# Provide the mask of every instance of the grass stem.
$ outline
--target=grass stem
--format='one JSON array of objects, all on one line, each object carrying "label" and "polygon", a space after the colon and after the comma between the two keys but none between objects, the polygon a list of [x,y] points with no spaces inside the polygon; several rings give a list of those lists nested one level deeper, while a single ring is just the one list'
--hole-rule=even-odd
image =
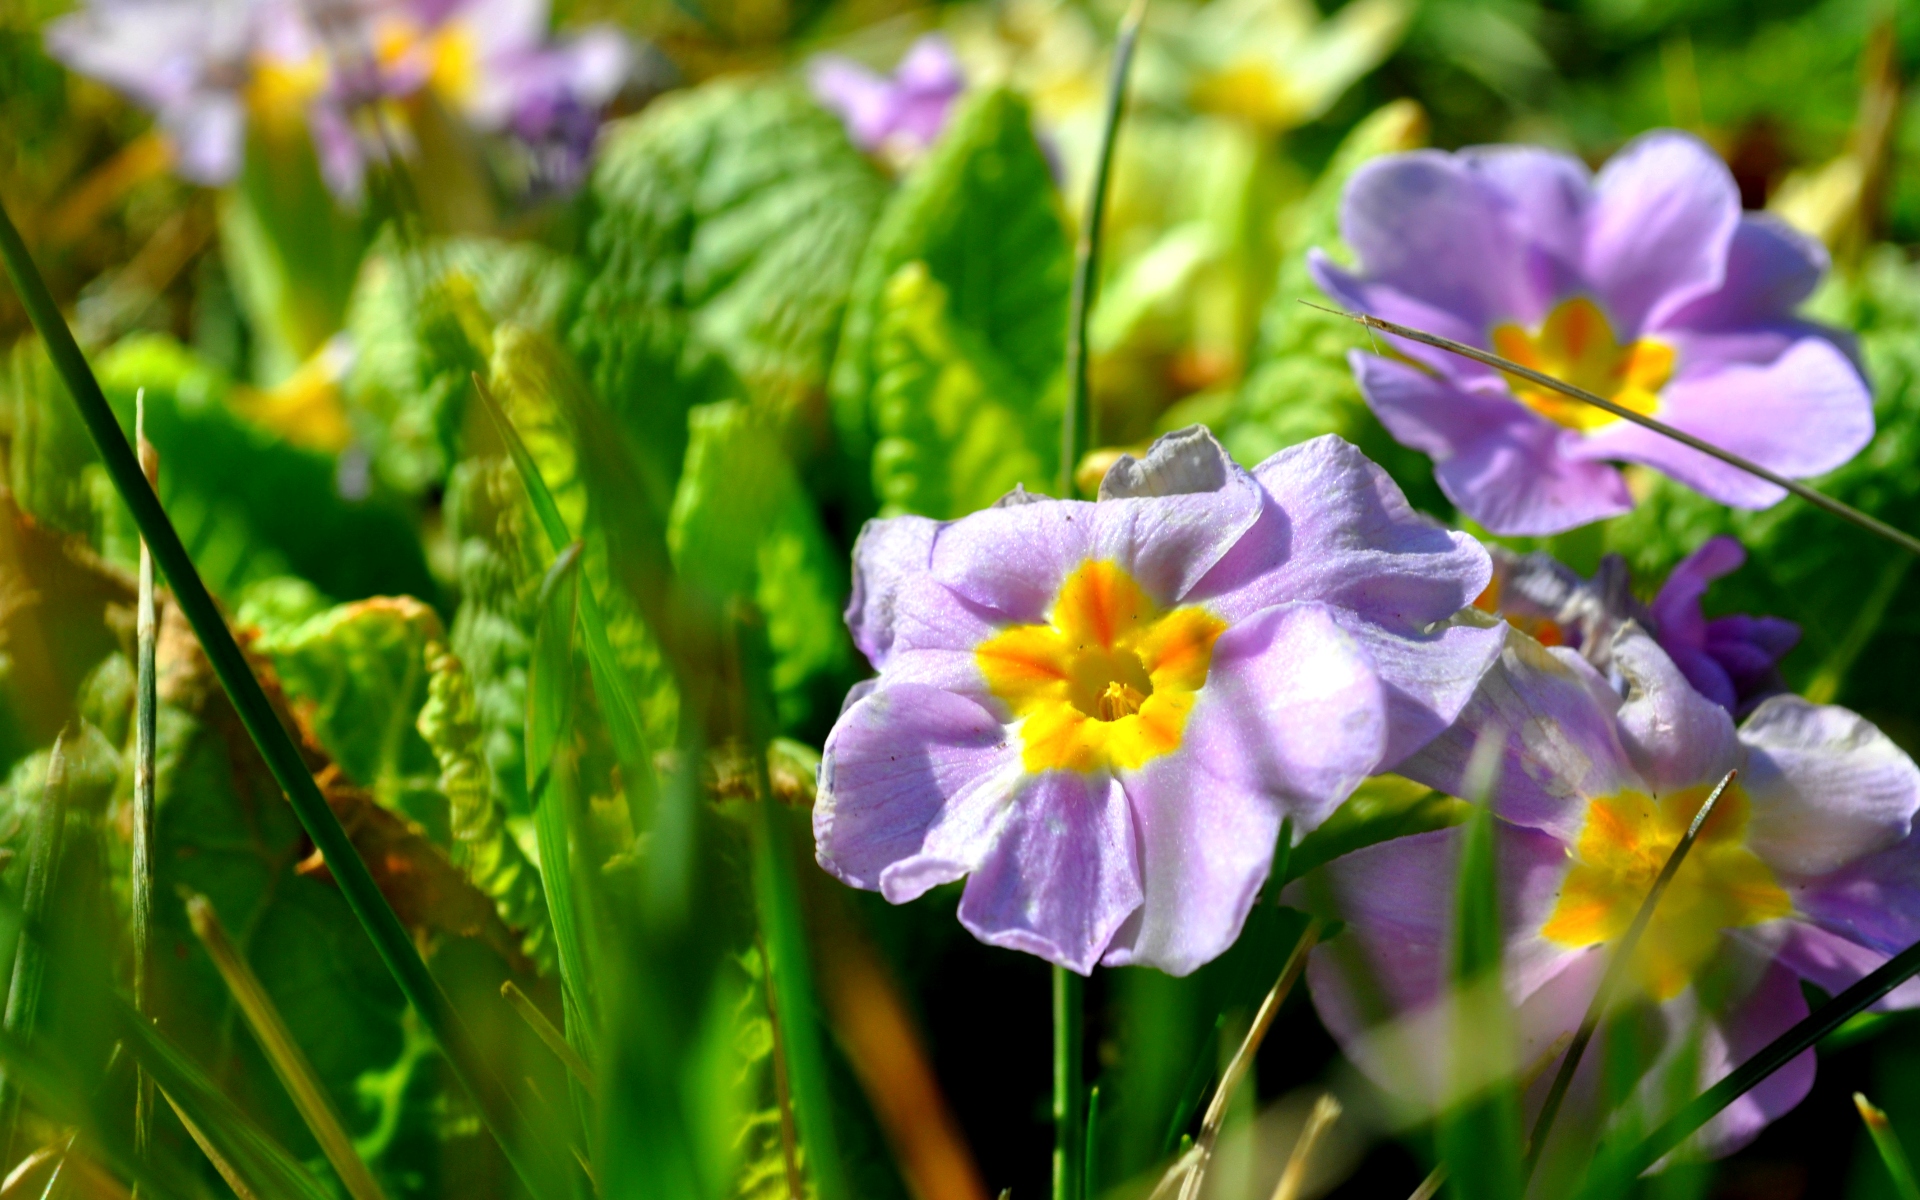
[{"label": "grass stem", "polygon": [[1085,1136],[1084,1039],[1084,980],[1077,974],[1056,964],[1052,969],[1052,1008],[1054,1033],[1053,1114],[1055,1133],[1052,1178],[1053,1200],[1083,1200]]},{"label": "grass stem", "polygon": [[1057,487],[1060,498],[1074,497],[1076,466],[1094,438],[1094,414],[1090,397],[1088,328],[1096,294],[1100,247],[1115,146],[1124,109],[1129,76],[1146,10],[1146,0],[1134,0],[1122,22],[1116,42],[1099,151],[1084,218],[1079,233],[1069,307],[1067,354],[1068,399],[1063,412],[1061,454]]},{"label": "grass stem", "polygon": [[1660,870],[1634,917],[1611,954],[1595,992],[1560,1065],[1535,1122],[1526,1151],[1526,1173],[1529,1180],[1544,1151],[1545,1144],[1582,1057],[1606,1011],[1659,902],[1724,792],[1737,777],[1737,770],[1730,770],[1709,793]]},{"label": "grass stem", "polygon": [[1920,555],[1920,540],[1860,510],[1707,441],[1586,390],[1478,348],[1454,340],[1369,315],[1346,312],[1303,301],[1307,306],[1350,318],[1364,326],[1459,355],[1535,385],[1581,401],[1660,434],[1790,492],[1821,509],[1897,545],[1912,554]]},{"label": "grass stem", "polygon": [[592,1069],[539,1008],[513,981],[509,980],[501,984],[501,995],[537,1036],[560,1061],[590,1097],[598,1098],[598,1084]]}]

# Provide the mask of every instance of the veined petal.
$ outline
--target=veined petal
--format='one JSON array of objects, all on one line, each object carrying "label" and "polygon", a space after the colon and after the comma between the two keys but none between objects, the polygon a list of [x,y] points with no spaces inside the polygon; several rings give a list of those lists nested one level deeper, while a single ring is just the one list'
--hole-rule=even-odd
[{"label": "veined petal", "polygon": [[[940,870],[913,875],[919,890],[964,874],[984,852],[991,822],[974,810],[1000,803],[1005,789],[991,786],[995,775],[1018,763],[1019,751],[998,719],[972,700],[930,687],[906,683],[874,689],[840,717],[823,752],[819,791],[814,810],[815,853],[822,867],[848,884],[872,890],[881,888],[885,873],[926,853],[929,831],[944,821],[950,834],[935,851]],[[947,810],[960,810],[965,816],[957,822],[977,832],[972,840],[951,836],[957,826]],[[906,898],[904,884],[893,889]]]},{"label": "veined petal", "polygon": [[1590,665],[1570,650],[1548,650],[1517,630],[1502,625],[1503,648],[1454,724],[1400,765],[1399,773],[1454,796],[1466,791],[1465,771],[1481,737],[1498,737],[1504,746],[1492,797],[1497,815],[1516,824],[1548,831],[1571,843],[1586,820],[1588,798],[1646,789],[1614,730],[1618,698]]},{"label": "veined petal", "polygon": [[1337,615],[1340,625],[1364,650],[1381,682],[1386,703],[1387,730],[1381,759],[1372,772],[1392,771],[1454,723],[1505,646],[1504,627],[1466,609],[1457,618],[1420,633],[1393,632],[1341,610]]},{"label": "veined petal", "polygon": [[1493,570],[1486,551],[1469,535],[1447,530],[1414,510],[1389,475],[1349,443],[1330,434],[1278,452],[1256,468],[1253,475],[1267,495],[1258,521],[1190,594],[1230,618],[1283,602],[1318,599],[1349,609],[1361,617],[1397,632],[1418,632],[1464,608],[1485,588]]},{"label": "veined petal", "polygon": [[991,845],[967,881],[958,913],[962,924],[987,944],[1025,951],[1082,974],[1089,974],[1115,933],[1141,903],[1142,891],[1132,818],[1124,792],[1111,776],[1057,771],[1028,777],[1008,803]]},{"label": "veined petal", "polygon": [[[1729,711],[1695,690],[1670,658],[1643,628],[1631,623],[1614,636],[1612,664],[1626,679],[1630,691],[1617,716],[1620,741],[1639,774],[1650,784],[1656,796],[1717,782],[1727,771],[1742,763]],[[1751,793],[1753,782],[1743,776],[1741,783]]]},{"label": "veined petal", "polygon": [[853,585],[844,617],[856,646],[877,669],[883,666],[893,644],[896,598],[902,583],[926,574],[930,565],[932,544],[940,523],[926,517],[908,515],[869,521],[862,527],[853,550]]},{"label": "veined petal", "polygon": [[1579,439],[1506,396],[1465,391],[1401,363],[1355,351],[1349,358],[1366,401],[1396,440],[1434,458],[1436,479],[1449,499],[1495,534],[1542,535],[1559,532],[1630,511],[1633,502],[1617,469],[1567,454]]},{"label": "veined petal", "polygon": [[[1806,337],[1770,365],[1736,363],[1701,372],[1685,371],[1663,390],[1658,417],[1670,425],[1793,479],[1820,474],[1848,461],[1871,440],[1874,426],[1871,396],[1854,366],[1827,340]],[[1763,509],[1786,495],[1779,487],[1640,426],[1620,420],[1583,438],[1567,452],[1580,459],[1620,459],[1652,466],[1715,500],[1740,507]]]},{"label": "veined petal", "polygon": [[1596,194],[1588,227],[1584,274],[1593,284],[1622,338],[1634,338],[1692,300],[1717,290],[1724,283],[1728,250],[1741,216],[1739,192],[1726,165],[1697,138],[1671,131],[1658,131],[1638,138],[1604,165],[1595,182]]},{"label": "veined petal", "polygon": [[1132,807],[1141,848],[1144,906],[1141,919],[1106,954],[1107,965],[1144,964],[1182,976],[1225,951],[1237,936],[1269,870],[1281,821],[1291,815],[1298,834],[1314,828],[1373,770],[1386,732],[1385,700],[1371,662],[1326,606],[1305,604],[1274,608],[1230,629],[1214,644],[1212,672],[1188,717],[1184,746],[1120,777]]},{"label": "veined petal", "polygon": [[1751,843],[1757,852],[1781,869],[1802,877],[1826,874],[1905,839],[1920,808],[1920,771],[1906,753],[1863,717],[1837,706],[1816,706],[1796,696],[1781,695],[1765,701],[1739,729],[1739,741],[1746,751],[1742,782],[1753,802]]}]

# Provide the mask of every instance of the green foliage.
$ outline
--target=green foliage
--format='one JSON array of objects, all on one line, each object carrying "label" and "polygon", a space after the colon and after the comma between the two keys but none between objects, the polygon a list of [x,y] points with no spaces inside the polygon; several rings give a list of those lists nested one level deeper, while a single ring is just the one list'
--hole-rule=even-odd
[{"label": "green foliage", "polygon": [[686,416],[696,404],[738,398],[819,431],[818,403],[855,267],[883,195],[880,178],[848,142],[842,127],[795,83],[718,81],[665,99],[608,132],[591,185],[586,252],[591,271],[567,340],[596,391],[618,417],[637,449],[672,479],[687,443]]},{"label": "green foliage", "polygon": [[781,728],[792,730],[833,714],[852,668],[853,654],[840,613],[847,575],[843,561],[830,545],[816,513],[767,420],[743,404],[726,402],[696,408],[690,419],[692,438],[669,525],[669,544],[684,584],[717,605],[733,597],[751,598],[764,613],[773,657],[771,677]]},{"label": "green foliage", "polygon": [[409,495],[444,481],[461,452],[471,374],[487,372],[495,328],[503,322],[552,333],[578,289],[578,268],[571,262],[535,245],[463,238],[405,246],[389,238],[368,258],[346,318],[356,357],[345,382],[358,433],[369,447],[376,475],[389,485]]},{"label": "green foliage", "polygon": [[1293,847],[1286,863],[1286,880],[1297,878],[1333,859],[1380,842],[1458,825],[1472,810],[1465,802],[1399,776],[1384,775],[1367,779],[1334,813]]},{"label": "green foliage", "polygon": [[952,519],[989,506],[1018,483],[1039,492],[1053,486],[1059,434],[1058,390],[1039,404],[983,342],[950,321],[947,291],[929,275],[925,262],[915,261],[902,266],[890,280],[883,300],[875,350],[873,481],[883,516],[911,513]]},{"label": "green foliage", "polygon": [[271,659],[289,695],[300,706],[326,751],[353,781],[367,787],[383,805],[423,825],[443,846],[450,842],[447,802],[434,787],[435,755],[414,726],[428,694],[426,647],[445,636],[434,610],[406,596],[361,601],[331,609],[293,627],[265,633],[254,646]]},{"label": "green foliage", "polygon": [[[899,510],[918,502],[971,503],[984,482],[963,463],[953,481],[942,477],[945,455],[970,433],[986,442],[993,417],[969,432],[954,417],[968,390],[995,389],[994,400],[1017,418],[1016,428],[990,437],[1001,452],[1039,456],[1042,478],[1054,473],[1058,450],[1026,434],[1060,412],[1071,257],[1064,215],[1026,104],[1009,91],[992,89],[966,100],[941,140],[887,207],[860,264],[831,381],[833,419],[842,452],[855,465],[873,455],[873,485],[881,501]],[[903,267],[924,263],[924,283],[901,283]],[[856,465],[846,487],[860,487]],[[856,508],[871,503],[855,491]]]},{"label": "green foliage", "polygon": [[[1337,258],[1346,256],[1338,225],[1340,199],[1348,179],[1361,165],[1380,155],[1414,149],[1425,142],[1426,120],[1418,105],[1402,99],[1379,109],[1352,129],[1296,211],[1280,259],[1279,276],[1262,315],[1258,340],[1245,380],[1214,427],[1231,454],[1250,467],[1278,450],[1326,433],[1336,433],[1359,446],[1391,472],[1417,506],[1442,514],[1451,510],[1431,480],[1431,468],[1424,456],[1395,444],[1366,407],[1347,363],[1350,351],[1371,348],[1365,330],[1347,318],[1302,303],[1332,306],[1313,284],[1307,272],[1307,251],[1319,247]],[[1171,429],[1187,421],[1178,407],[1161,424]]]}]

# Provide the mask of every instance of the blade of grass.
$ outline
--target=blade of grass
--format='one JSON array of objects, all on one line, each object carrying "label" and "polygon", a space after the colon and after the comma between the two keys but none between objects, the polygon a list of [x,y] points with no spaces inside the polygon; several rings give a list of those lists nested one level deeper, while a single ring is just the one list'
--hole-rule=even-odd
[{"label": "blade of grass", "polygon": [[353,1144],[307,1058],[252,969],[234,946],[207,898],[194,894],[186,899],[186,909],[191,927],[206,949],[272,1067],[307,1126],[353,1200],[385,1200],[384,1193]]},{"label": "blade of grass", "polygon": [[567,1041],[589,1061],[594,1060],[596,1008],[580,886],[573,871],[574,833],[579,807],[578,759],[574,744],[575,688],[574,630],[577,623],[581,542],[565,547],[554,560],[541,583],[537,604],[539,619],[527,683],[526,758],[529,803],[533,806],[541,877],[554,929],[560,969]]},{"label": "blade of grass", "polygon": [[1891,1178],[1899,1200],[1920,1200],[1920,1182],[1916,1181],[1911,1164],[1897,1135],[1890,1123],[1885,1112],[1876,1107],[1861,1093],[1855,1092],[1853,1096],[1854,1103]]},{"label": "blade of grass", "polygon": [[1089,1089],[1086,1108],[1085,1133],[1082,1172],[1085,1195],[1093,1196],[1098,1194],[1095,1172],[1101,1092],[1100,1087],[1096,1084]]},{"label": "blade of grass", "polygon": [[817,1195],[823,1200],[851,1200],[853,1193],[840,1152],[837,1126],[828,1085],[827,1064],[803,910],[791,852],[790,814],[774,795],[765,753],[774,731],[774,708],[770,680],[771,654],[762,620],[750,604],[736,602],[728,612],[744,715],[742,726],[748,739],[759,798],[754,806],[751,840],[753,887],[768,956],[769,995],[773,997],[796,1119]]},{"label": "blade of grass", "polygon": [[1642,426],[1790,492],[1821,509],[1897,545],[1907,551],[1920,556],[1920,539],[1901,531],[1853,507],[1725,449],[1586,390],[1488,352],[1460,342],[1366,314],[1356,314],[1302,301],[1307,306],[1350,318],[1364,326],[1450,352],[1598,408],[1614,416]]},{"label": "blade of grass", "polygon": [[203,1130],[191,1119],[171,1097],[162,1092],[162,1096],[185,1130],[238,1200],[257,1200],[257,1196],[249,1183],[234,1166],[207,1137]]},{"label": "blade of grass", "polygon": [[1307,1167],[1318,1144],[1343,1111],[1339,1102],[1328,1092],[1318,1098],[1291,1152],[1287,1163],[1270,1200],[1298,1200],[1305,1184]]},{"label": "blade of grass", "polygon": [[302,1163],[257,1125],[253,1118],[224,1094],[185,1053],[161,1034],[126,1001],[116,996],[111,1010],[116,1034],[134,1059],[152,1076],[159,1091],[202,1132],[208,1144],[260,1195],[305,1200],[330,1200],[333,1194]]},{"label": "blade of grass", "polygon": [[1526,1161],[1526,1177],[1530,1180],[1582,1057],[1608,1007],[1614,990],[1623,976],[1659,902],[1719,800],[1739,772],[1731,769],[1710,792],[1665,862],[1634,917],[1611,954],[1595,992],[1547,1094],[1530,1135]]},{"label": "blade of grass", "polygon": [[501,984],[501,995],[540,1039],[555,1055],[591,1097],[598,1098],[598,1085],[592,1069],[526,994],[513,981],[509,980]]},{"label": "blade of grass", "polygon": [[1075,271],[1071,287],[1067,353],[1068,399],[1063,413],[1058,492],[1061,498],[1073,498],[1075,470],[1093,435],[1093,411],[1090,403],[1088,329],[1096,292],[1099,257],[1114,150],[1124,110],[1130,70],[1146,10],[1146,0],[1134,0],[1123,20],[1116,40],[1100,146],[1086,212],[1077,240]]},{"label": "blade of grass", "polygon": [[[1465,773],[1464,797],[1473,803],[1473,813],[1461,829],[1451,973],[1454,1013],[1446,1049],[1456,1081],[1481,1077],[1484,1058],[1505,1053],[1515,1033],[1502,982],[1504,947],[1500,910],[1496,825],[1489,801],[1504,745],[1500,734],[1488,734],[1476,744]],[[1519,1200],[1524,1191],[1519,1090],[1513,1078],[1501,1075],[1491,1083],[1456,1098],[1440,1115],[1435,1133],[1439,1151],[1460,1194],[1480,1200]],[[1484,997],[1489,1003],[1484,1010],[1476,1003]]]},{"label": "blade of grass", "polygon": [[[605,618],[591,586],[584,584],[579,588],[579,620],[594,685],[634,811],[636,832],[646,827],[641,823],[657,794],[652,751],[647,741],[636,701],[608,637]],[[475,391],[507,447],[554,555],[559,554],[575,541],[533,457],[506,412],[476,373],[473,377]]]},{"label": "blade of grass", "polygon": [[1431,1200],[1445,1183],[1448,1177],[1446,1164],[1443,1162],[1435,1167],[1409,1197],[1409,1200]]},{"label": "blade of grass", "polygon": [[551,1182],[566,1179],[571,1169],[543,1139],[531,1140],[532,1160],[524,1156],[513,1135],[525,1123],[515,1098],[502,1086],[377,884],[310,774],[298,747],[283,727],[137,461],[92,372],[4,206],[0,204],[0,254],[23,305],[76,406],[117,493],[126,504],[236,712],[312,841],[327,863],[336,885],[425,1027],[446,1056],[449,1066],[518,1175],[535,1196],[544,1195]]},{"label": "blade of grass", "polygon": [[793,1107],[788,1061],[781,1029],[781,1015],[771,975],[771,957],[767,951],[764,937],[756,934],[756,943],[764,973],[763,987],[771,1032],[776,1107],[779,1123],[783,1164],[788,1187],[789,1200],[804,1200],[806,1193],[799,1157],[799,1142]]},{"label": "blade of grass", "polygon": [[[140,542],[136,621],[136,697],[130,897],[134,1004],[143,1014],[149,1013],[148,978],[151,948],[153,863],[152,851],[157,745],[157,622],[153,557],[143,537]],[[151,1081],[143,1069],[136,1072],[134,1135],[136,1151],[145,1154],[150,1136],[154,1096]],[[144,388],[136,393],[135,434],[139,463],[150,487],[157,489],[158,454],[144,435]]]},{"label": "blade of grass", "polygon": [[1231,1102],[1279,1010],[1305,968],[1311,950],[1317,942],[1323,925],[1317,917],[1309,919],[1287,960],[1278,979],[1266,995],[1252,1023],[1224,1072],[1203,1118],[1201,1130],[1188,1151],[1166,1173],[1152,1194],[1152,1200],[1177,1196],[1181,1200],[1191,1200],[1200,1195],[1205,1175]]},{"label": "blade of grass", "polygon": [[[45,933],[49,902],[59,869],[64,840],[67,779],[65,746],[69,730],[61,729],[50,751],[41,800],[33,812],[22,901],[22,918],[4,1014],[0,1024],[6,1034],[30,1045],[36,1030],[48,956]],[[9,1072],[0,1075],[0,1130],[4,1130],[4,1163],[15,1161],[21,1101],[19,1089]]]}]

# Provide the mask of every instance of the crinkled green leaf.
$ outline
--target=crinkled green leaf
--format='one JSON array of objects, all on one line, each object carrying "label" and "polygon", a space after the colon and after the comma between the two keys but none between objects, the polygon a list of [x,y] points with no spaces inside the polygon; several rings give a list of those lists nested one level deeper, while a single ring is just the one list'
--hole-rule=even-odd
[{"label": "crinkled green leaf", "polygon": [[[1011,92],[999,88],[973,95],[954,116],[945,135],[888,205],[861,262],[833,372],[831,391],[835,427],[843,452],[855,463],[863,462],[880,436],[883,336],[894,280],[907,263],[923,262],[930,281],[945,292],[946,323],[999,360],[1008,391],[998,399],[1027,421],[1039,421],[1049,402],[1058,414],[1058,380],[1063,368],[1071,258],[1066,225],[1046,158],[1035,139],[1029,107]],[[1045,471],[1053,472],[1057,449],[1046,458]]]},{"label": "crinkled green leaf", "polygon": [[493,777],[483,753],[483,731],[477,719],[472,682],[459,659],[436,645],[429,648],[428,700],[418,714],[417,730],[439,761],[438,788],[447,801],[453,844],[453,859],[494,902],[505,924],[523,934],[523,952],[549,970],[553,964],[552,931],[538,873],[506,826],[507,813],[493,792]]},{"label": "crinkled green leaf", "polygon": [[536,245],[457,238],[403,249],[389,240],[366,262],[346,320],[356,357],[344,385],[380,479],[408,494],[444,481],[459,452],[472,372],[487,372],[495,326],[509,320],[529,328],[553,331],[579,285],[574,264]]},{"label": "crinkled green leaf", "polygon": [[721,399],[746,399],[784,417],[798,413],[812,425],[856,265],[883,196],[882,180],[848,141],[838,120],[823,111],[796,81],[713,82],[659,101],[637,117],[608,129],[590,188],[591,215],[585,242],[590,275],[568,339],[595,390],[619,417],[640,453],[654,456],[669,478],[678,470],[688,434],[684,422],[691,406]]},{"label": "crinkled green leaf", "polygon": [[1252,466],[1282,448],[1328,433],[1340,434],[1390,470],[1418,506],[1439,512],[1451,510],[1433,483],[1428,459],[1393,442],[1366,407],[1347,363],[1348,352],[1369,347],[1366,331],[1347,318],[1301,304],[1302,300],[1330,307],[1307,273],[1307,251],[1318,246],[1339,258],[1345,254],[1339,231],[1339,204],[1345,184],[1357,168],[1379,155],[1413,149],[1425,142],[1425,116],[1414,102],[1402,100],[1383,107],[1353,128],[1297,210],[1280,259],[1279,277],[1261,319],[1260,331],[1247,376],[1215,430],[1238,461]]},{"label": "crinkled green leaf", "polygon": [[451,844],[447,803],[434,784],[438,760],[415,726],[428,695],[427,647],[445,638],[438,615],[411,597],[380,597],[335,607],[293,627],[264,634],[254,646],[271,659],[289,696],[304,712],[325,749],[353,781],[369,789],[381,804],[418,822],[442,845]]},{"label": "crinkled green leaf", "polygon": [[1025,390],[981,338],[949,321],[948,294],[918,260],[902,266],[887,287],[876,337],[874,411],[876,434],[872,472],[882,515],[910,513],[953,519],[988,506],[1018,483],[1043,492],[1053,483],[1059,423],[1058,406],[1020,402]]},{"label": "crinkled green leaf", "polygon": [[792,729],[833,713],[852,666],[852,649],[840,617],[847,567],[828,541],[820,520],[766,418],[734,401],[698,407],[690,416],[691,440],[669,527],[669,543],[683,582],[718,603],[735,596],[753,599],[765,615],[773,659],[771,674],[781,727]]}]

